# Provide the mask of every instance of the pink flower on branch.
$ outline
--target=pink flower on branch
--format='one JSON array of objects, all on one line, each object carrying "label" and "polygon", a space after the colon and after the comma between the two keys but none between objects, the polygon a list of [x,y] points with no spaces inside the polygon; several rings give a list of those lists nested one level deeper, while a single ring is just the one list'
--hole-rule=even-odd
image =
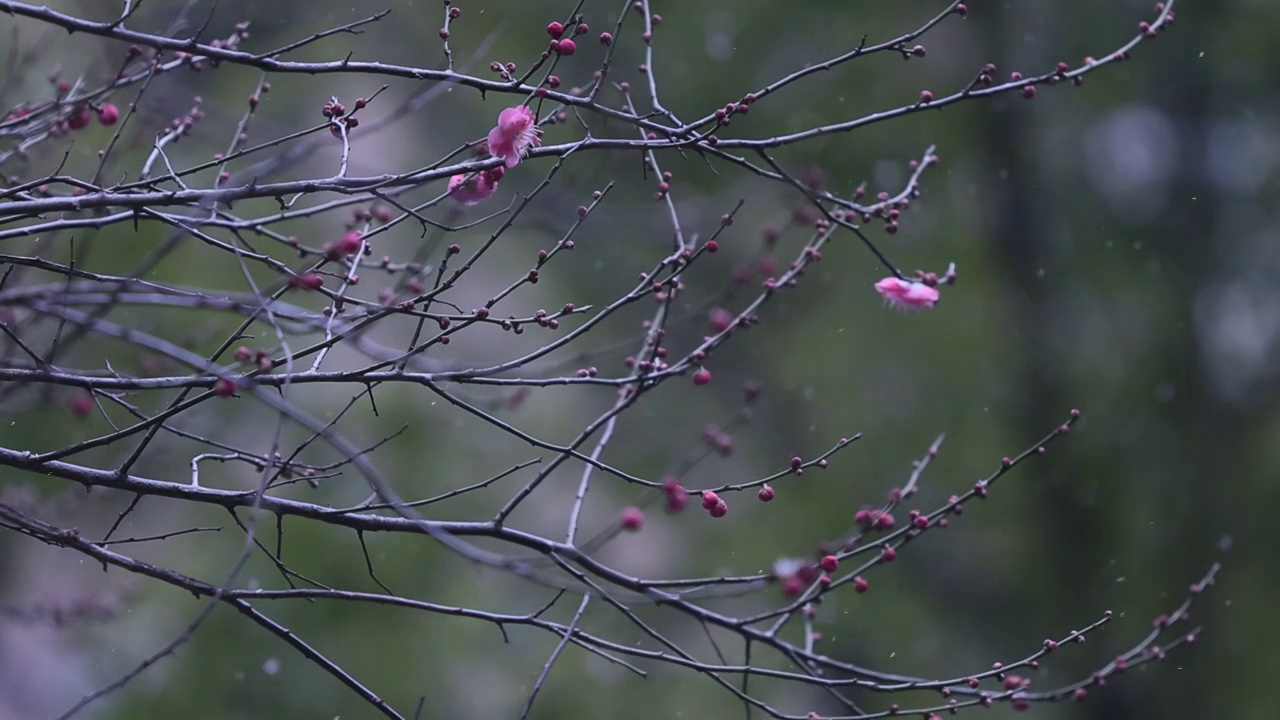
[{"label": "pink flower on branch", "polygon": [[523,105],[505,109],[500,113],[497,124],[488,134],[488,148],[491,156],[504,158],[506,167],[511,168],[516,166],[531,147],[537,147],[540,143],[540,130],[536,125],[536,117],[528,107]]},{"label": "pink flower on branch", "polygon": [[873,286],[891,307],[906,309],[921,309],[934,307],[941,297],[937,288],[924,283],[906,281],[893,276],[882,279]]},{"label": "pink flower on branch", "polygon": [[492,170],[486,170],[471,174],[460,174],[452,176],[449,182],[449,193],[454,200],[466,206],[473,206],[492,196],[498,188],[498,182],[504,174],[504,168],[499,167]]}]

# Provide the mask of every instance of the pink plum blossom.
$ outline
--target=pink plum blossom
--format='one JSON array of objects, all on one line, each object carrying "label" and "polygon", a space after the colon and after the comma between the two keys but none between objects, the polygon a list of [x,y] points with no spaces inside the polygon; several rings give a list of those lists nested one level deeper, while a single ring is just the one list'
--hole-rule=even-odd
[{"label": "pink plum blossom", "polygon": [[488,148],[491,156],[504,158],[506,167],[511,168],[516,166],[531,147],[536,147],[541,143],[540,130],[536,125],[536,117],[528,107],[524,105],[503,109],[498,118],[498,123],[488,134]]},{"label": "pink plum blossom", "polygon": [[940,298],[940,294],[937,288],[920,282],[910,282],[892,276],[882,279],[873,286],[891,307],[906,309],[914,309],[933,308]]},{"label": "pink plum blossom", "polygon": [[495,193],[498,187],[498,182],[503,175],[504,169],[500,167],[492,170],[485,170],[472,175],[466,174],[460,174],[452,176],[449,183],[450,196],[456,201],[468,206],[473,206],[490,197]]}]

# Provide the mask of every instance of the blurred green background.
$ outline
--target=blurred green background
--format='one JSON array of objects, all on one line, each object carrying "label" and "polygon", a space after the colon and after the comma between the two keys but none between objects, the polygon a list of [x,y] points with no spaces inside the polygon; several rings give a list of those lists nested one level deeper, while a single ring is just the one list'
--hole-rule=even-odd
[{"label": "blurred green background", "polygon": [[[683,479],[691,488],[755,479],[827,450],[841,436],[864,433],[824,471],[779,481],[772,505],[734,495],[726,518],[651,512],[644,532],[614,541],[601,557],[646,577],[755,572],[843,533],[859,506],[880,502],[939,433],[948,433],[940,458],[926,471],[918,507],[932,509],[1081,409],[1085,416],[1069,436],[1001,482],[988,500],[870,574],[872,592],[840,595],[817,613],[825,653],[889,672],[959,677],[1023,655],[1112,609],[1118,617],[1092,638],[1045,661],[1032,689],[1071,682],[1130,647],[1215,559],[1227,563],[1219,582],[1194,611],[1200,642],[1111,683],[1084,703],[1034,707],[1041,718],[1273,718],[1279,708],[1267,683],[1280,672],[1274,535],[1263,521],[1280,500],[1280,405],[1276,403],[1280,301],[1276,200],[1279,5],[1251,0],[1183,2],[1174,29],[1138,47],[1133,60],[1090,74],[1082,87],[1042,87],[1033,102],[1012,94],[929,111],[777,150],[775,158],[794,173],[820,173],[835,192],[897,190],[930,143],[942,157],[893,237],[872,225],[871,237],[898,266],[940,271],[957,262],[961,279],[934,311],[907,315],[882,308],[870,285],[887,273],[853,236],[841,232],[797,288],[769,303],[759,324],[710,357],[715,381],[694,393],[686,378],[662,386],[620,422],[607,462],[656,480],[699,447],[703,426],[732,418],[748,378],[765,389],[729,458],[710,457]],[[811,77],[760,103],[722,134],[761,138],[864,115],[963,88],[986,62],[1030,75],[1112,51],[1156,15],[1149,2],[972,2],[967,20],[949,19],[923,38],[925,59],[878,54]],[[423,718],[516,718],[557,637],[473,621],[373,605],[281,601],[260,606],[408,716],[424,696]],[[0,711],[5,719],[49,718],[171,641],[203,606],[167,585],[132,580],[6,532],[0,534],[0,597],[10,607],[117,591],[126,595],[110,620],[57,627],[0,619]],[[686,0],[656,3],[655,72],[664,104],[684,118],[700,116],[801,66],[917,28],[944,2]],[[619,186],[584,226],[575,249],[509,301],[508,312],[610,302],[669,249],[671,227],[634,153],[591,153],[573,159],[454,299],[466,309],[518,278],[574,222],[573,208],[610,180]],[[222,607],[193,640],[79,718],[374,718],[355,694],[261,629]],[[685,232],[706,237],[740,198],[747,203],[713,255],[691,273],[670,346],[688,349],[706,332],[705,307],[720,300],[734,270],[757,264],[766,227],[782,231],[775,261],[785,269],[805,239],[795,192],[717,162],[665,154]],[[483,479],[543,454],[414,387],[379,393],[377,414],[358,410],[338,425],[360,444],[409,428],[373,457],[406,497],[424,497]],[[572,647],[552,670],[532,718],[740,718],[743,707],[703,675],[643,661],[647,681]],[[420,537],[365,536],[379,578],[398,593],[434,602],[531,613],[555,594],[462,562]],[[231,66],[156,79],[114,170],[135,174],[156,130],[202,94],[207,117],[171,154],[187,166],[223,148],[259,73]],[[419,112],[353,146],[352,175],[413,170],[484,134],[508,99],[445,87]],[[547,40],[542,27],[573,9],[547,0],[466,0],[450,41],[460,68],[488,78],[491,59],[528,66]],[[223,530],[121,549],[219,583],[242,548],[244,536],[224,512],[147,498],[122,529],[127,537],[199,525]],[[48,94],[49,71],[101,81],[120,59],[121,46],[0,16],[0,43],[21,47],[3,107]],[[279,75],[249,130],[256,142],[319,123],[321,103],[389,90],[366,111],[370,120],[427,86],[379,77]],[[438,67],[441,2],[394,0],[388,20],[300,51],[294,60],[352,58]],[[250,51],[264,50],[383,9],[380,4],[229,1],[217,5],[209,36],[251,20]],[[354,533],[286,518],[283,557],[296,570],[331,586],[377,592]],[[106,431],[102,418],[69,419],[70,390],[28,391],[0,409],[0,436],[9,448],[45,450]],[[495,414],[549,441],[566,442],[613,401],[612,390],[551,387]],[[249,399],[199,407],[182,427],[261,450],[273,418]],[[76,235],[80,262],[100,272],[125,272],[167,235],[161,226]],[[147,278],[239,292],[248,289],[235,260],[189,242]],[[227,316],[124,308],[113,317],[205,351],[235,326]],[[581,467],[566,467],[512,522],[531,531],[560,534]],[[625,312],[574,349],[613,349],[589,362],[616,374],[650,306]],[[131,498],[71,489],[79,499],[45,517],[99,534]],[[547,330],[521,336],[483,331],[439,357],[490,362],[548,342]],[[598,476],[584,532],[598,532],[643,494]],[[164,438],[136,469],[146,477],[185,481],[193,445]],[[760,682],[761,695],[786,712],[839,712],[818,689]],[[528,469],[438,516],[484,519],[532,475]],[[75,366],[136,368],[144,361],[130,348],[90,339],[74,352]],[[714,657],[700,626],[647,607],[640,614],[705,659]],[[341,506],[368,493],[353,474],[289,496]],[[582,622],[624,644],[644,641],[635,628],[598,602]],[[642,85],[634,17],[623,32],[613,78]],[[566,86],[588,83],[602,50],[589,41],[557,70]],[[331,418],[353,394],[346,386],[307,386],[302,405]],[[90,175],[110,131],[95,127],[78,139],[68,168]],[[510,172],[495,203],[532,188],[553,165],[541,158]],[[340,234],[347,210],[288,228],[316,245]],[[242,467],[205,465],[204,485],[251,488],[258,476]],[[375,252],[405,259],[422,245],[416,226],[385,234]],[[0,485],[61,498],[67,486],[3,470]],[[284,177],[332,175],[338,149],[329,143]],[[283,588],[279,571],[259,552],[239,583]],[[135,26],[163,30],[183,4],[146,4]],[[68,257],[66,237],[50,242],[7,241],[0,250]],[[591,32],[611,28],[623,2],[585,2]],[[60,162],[65,144],[48,143],[19,174],[29,177]],[[52,6],[107,20],[121,5],[62,2]],[[491,221],[443,240],[475,246],[496,226]],[[773,590],[717,606],[737,610],[778,602]],[[75,461],[111,467],[125,447],[78,455]],[[410,326],[388,323],[378,339],[400,347]],[[547,130],[548,143],[580,137],[573,121]],[[578,602],[566,598],[547,616],[567,622]],[[272,545],[277,521],[264,517],[257,530]],[[355,367],[359,358],[336,353],[332,367]],[[720,636],[731,661],[742,647]],[[507,396],[462,389],[473,400]],[[890,699],[858,697],[876,711]],[[188,7],[198,25],[210,6]],[[136,399],[153,408],[170,396]]]}]

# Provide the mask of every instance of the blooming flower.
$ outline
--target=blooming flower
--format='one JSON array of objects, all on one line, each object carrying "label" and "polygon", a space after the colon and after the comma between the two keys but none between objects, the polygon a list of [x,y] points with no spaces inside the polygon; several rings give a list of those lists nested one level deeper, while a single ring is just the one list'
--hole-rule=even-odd
[{"label": "blooming flower", "polygon": [[540,130],[536,125],[536,117],[528,107],[524,105],[503,109],[498,118],[498,123],[488,134],[488,148],[491,156],[503,158],[507,168],[515,167],[530,148],[540,145]]},{"label": "blooming flower", "polygon": [[472,206],[492,196],[497,191],[498,183],[503,174],[503,168],[499,167],[492,170],[485,170],[472,175],[460,174],[452,176],[449,183],[450,196],[456,201],[468,206]]},{"label": "blooming flower", "polygon": [[892,276],[883,279],[876,283],[874,287],[890,306],[897,308],[912,309],[932,308],[940,300],[940,294],[937,288],[918,282],[908,282]]}]

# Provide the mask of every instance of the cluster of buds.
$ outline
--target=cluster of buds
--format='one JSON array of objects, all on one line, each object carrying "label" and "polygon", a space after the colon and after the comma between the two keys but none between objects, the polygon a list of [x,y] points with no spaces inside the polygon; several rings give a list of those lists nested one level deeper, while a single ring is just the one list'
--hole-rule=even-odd
[{"label": "cluster of buds", "polygon": [[359,119],[354,116],[354,112],[364,108],[368,101],[364,98],[359,98],[355,101],[353,113],[348,116],[346,106],[336,99],[332,98],[322,106],[322,115],[330,121],[330,131],[333,136],[339,138],[359,126]]},{"label": "cluster of buds", "polygon": [[255,349],[245,346],[240,346],[234,351],[234,356],[237,361],[242,363],[251,362],[256,363],[258,370],[262,373],[269,373],[274,367],[274,362],[266,351],[260,348]]},{"label": "cluster of buds", "polygon": [[193,106],[188,112],[171,120],[168,127],[167,136],[175,142],[188,135],[197,123],[205,118],[205,114],[202,108],[203,100],[202,96],[196,96],[193,101]]},{"label": "cluster of buds", "polygon": [[[548,50],[543,52],[543,59],[549,58],[551,53],[564,57],[575,55],[577,48],[576,42],[572,38],[590,31],[589,25],[583,21],[583,14],[577,13],[570,21],[568,26],[557,21],[550,22],[545,29],[550,38]],[[602,36],[601,43],[608,45],[612,40],[605,41]]]},{"label": "cluster of buds", "polygon": [[731,102],[722,107],[717,109],[714,114],[717,123],[722,126],[726,126],[730,124],[732,116],[737,115],[744,115],[749,112],[751,104],[758,98],[754,93],[749,93],[740,100],[736,102]]}]

